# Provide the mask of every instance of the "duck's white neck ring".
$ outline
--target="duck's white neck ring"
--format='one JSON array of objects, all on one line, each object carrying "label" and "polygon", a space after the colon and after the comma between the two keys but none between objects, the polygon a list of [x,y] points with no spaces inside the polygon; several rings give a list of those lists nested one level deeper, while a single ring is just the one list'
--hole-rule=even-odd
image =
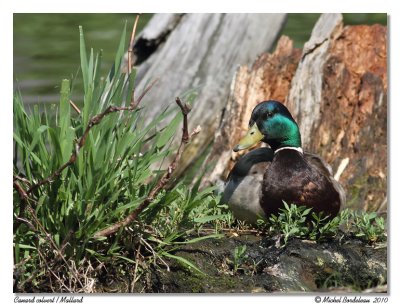
[{"label": "duck's white neck ring", "polygon": [[275,150],[274,154],[277,154],[279,151],[288,149],[290,150],[294,150],[300,152],[302,155],[303,153],[303,149],[300,147],[282,147],[280,148],[276,150]]}]

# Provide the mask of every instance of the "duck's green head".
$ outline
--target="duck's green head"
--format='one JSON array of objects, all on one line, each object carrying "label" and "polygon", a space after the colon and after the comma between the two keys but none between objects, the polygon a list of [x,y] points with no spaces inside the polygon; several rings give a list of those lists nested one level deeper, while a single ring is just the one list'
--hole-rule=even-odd
[{"label": "duck's green head", "polygon": [[283,147],[301,147],[301,138],[298,126],[288,110],[283,104],[277,101],[270,100],[259,103],[253,110],[249,123],[249,129],[246,135],[242,138],[237,146],[233,150],[236,152],[251,147],[261,141],[268,143],[274,151]]}]

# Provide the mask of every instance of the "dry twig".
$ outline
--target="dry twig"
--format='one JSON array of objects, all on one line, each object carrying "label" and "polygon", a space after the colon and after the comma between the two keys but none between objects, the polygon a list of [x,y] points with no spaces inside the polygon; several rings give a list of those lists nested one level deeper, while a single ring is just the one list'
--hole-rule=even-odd
[{"label": "dry twig", "polygon": [[132,64],[133,64],[132,61],[134,42],[136,31],[137,26],[139,18],[139,14],[137,14],[135,20],[132,31],[130,42],[128,50],[128,74],[131,74]]},{"label": "dry twig", "polygon": [[152,88],[159,80],[157,77],[156,79],[151,82],[150,85],[145,88],[142,93],[137,100],[135,104],[135,99],[133,97],[133,93],[132,96],[132,100],[130,106],[133,110],[134,109],[139,105],[141,101],[144,97]]},{"label": "dry twig", "polygon": [[17,180],[22,182],[29,186],[30,186],[30,181],[27,179],[23,177],[21,177],[17,175],[13,175],[13,181],[16,181]]},{"label": "dry twig", "polygon": [[139,244],[136,250],[135,259],[135,265],[134,270],[133,279],[132,283],[130,287],[130,292],[133,293],[134,291],[135,285],[139,277],[137,277],[137,274],[139,262],[139,258],[140,254],[141,244]]},{"label": "dry twig", "polygon": [[[65,285],[65,284],[60,278],[51,268],[48,263],[48,259],[44,256],[38,248],[37,251],[38,251],[38,255],[40,256],[48,271],[56,278],[59,283],[61,287],[65,287],[65,288],[68,292],[73,293],[73,290]],[[51,281],[51,278],[50,279]]]},{"label": "dry twig", "polygon": [[155,266],[157,258],[164,264],[168,272],[170,271],[170,268],[168,264],[156,253],[152,247],[145,239],[141,238],[140,237],[140,241],[146,246],[147,250],[151,252],[153,254],[154,264]]},{"label": "dry twig", "polygon": [[81,113],[81,111],[72,100],[69,100],[69,103],[75,111],[79,114]]}]

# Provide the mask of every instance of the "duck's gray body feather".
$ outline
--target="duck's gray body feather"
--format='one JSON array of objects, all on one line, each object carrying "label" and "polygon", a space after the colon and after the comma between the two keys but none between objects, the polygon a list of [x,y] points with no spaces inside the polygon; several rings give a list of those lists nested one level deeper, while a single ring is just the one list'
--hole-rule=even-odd
[{"label": "duck's gray body feather", "polygon": [[251,223],[256,223],[257,219],[264,217],[264,212],[260,204],[261,189],[264,172],[273,158],[273,151],[268,148],[260,148],[253,150],[240,158],[229,175],[222,200],[223,202],[228,204],[234,215],[237,219]]}]

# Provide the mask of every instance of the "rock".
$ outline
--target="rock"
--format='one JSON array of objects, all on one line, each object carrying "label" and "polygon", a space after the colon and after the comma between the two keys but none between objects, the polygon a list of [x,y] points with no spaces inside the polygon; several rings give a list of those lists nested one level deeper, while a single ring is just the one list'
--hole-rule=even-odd
[{"label": "rock", "polygon": [[[208,240],[184,246],[173,254],[189,260],[202,270],[206,274],[201,274],[175,261],[169,261],[170,272],[159,269],[151,271],[151,286],[144,290],[148,292],[173,293],[236,293],[243,292],[248,293],[271,292],[340,292],[383,291],[387,283],[387,248],[376,248],[354,239],[336,240],[319,243],[296,239],[290,240],[285,248],[276,248],[274,239],[249,235],[241,235],[235,238],[216,240]],[[246,245],[246,251],[236,268],[234,264],[233,249]],[[139,291],[144,289],[143,283]]]}]

